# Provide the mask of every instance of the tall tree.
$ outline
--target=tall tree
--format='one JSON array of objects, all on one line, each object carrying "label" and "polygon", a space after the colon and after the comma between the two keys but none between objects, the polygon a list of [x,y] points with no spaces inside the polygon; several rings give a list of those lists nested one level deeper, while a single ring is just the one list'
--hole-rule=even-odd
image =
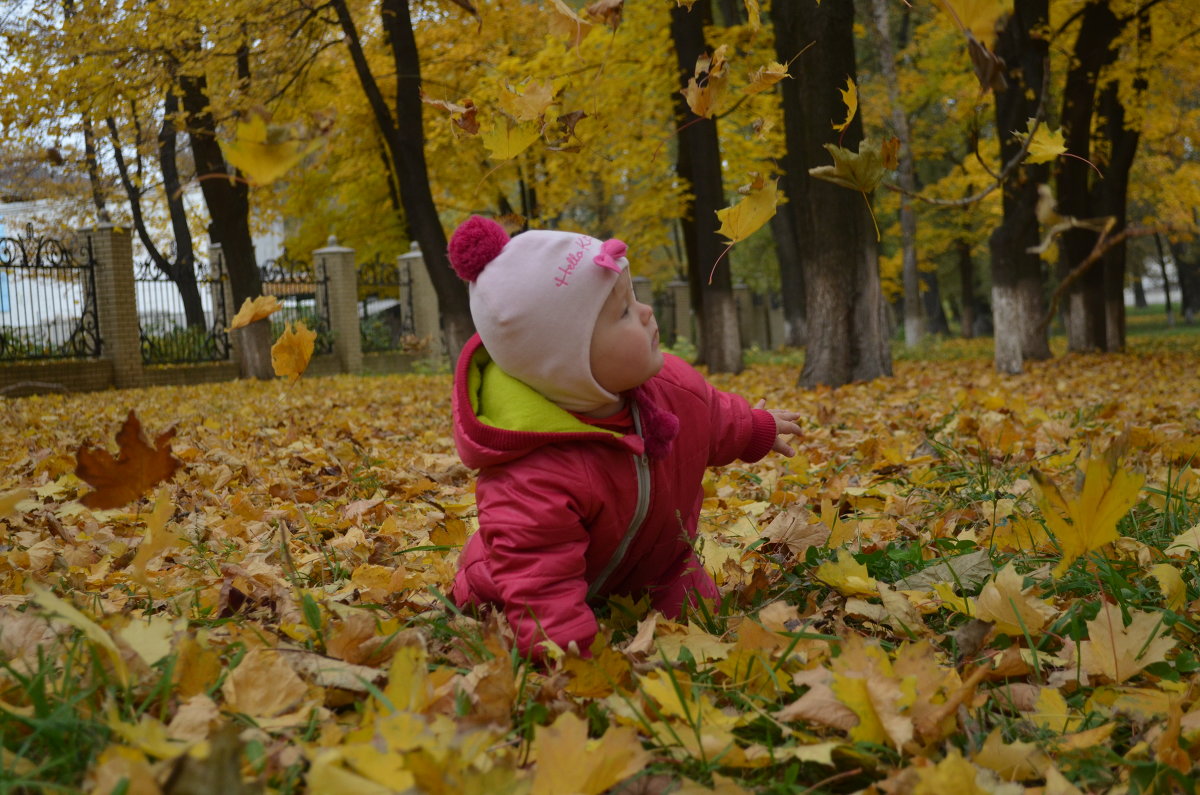
[{"label": "tall tree", "polygon": [[[1061,118],[1065,145],[1074,158],[1061,158],[1056,165],[1057,206],[1060,213],[1082,219],[1101,215],[1090,189],[1091,167],[1085,160],[1092,158],[1093,128],[1098,80],[1102,69],[1116,61],[1118,50],[1114,44],[1123,24],[1107,0],[1090,0],[1080,12],[1081,19],[1062,96]],[[1090,273],[1074,282],[1067,293],[1066,326],[1069,350],[1076,351],[1107,350],[1103,269],[1094,267]],[[1095,244],[1096,232],[1085,229],[1070,229],[1059,240],[1058,274],[1063,278],[1088,256]]]},{"label": "tall tree", "polygon": [[420,63],[407,0],[380,0],[379,21],[386,45],[389,49],[395,76],[394,106],[389,108],[381,87],[369,63],[359,28],[345,0],[332,0],[331,5],[334,10],[359,81],[370,106],[377,129],[384,142],[389,168],[397,185],[405,223],[409,231],[409,238],[418,242],[438,299],[445,340],[451,356],[455,356],[474,331],[466,287],[449,266],[446,237],[433,198],[426,165]]},{"label": "tall tree", "polygon": [[[731,270],[727,261],[720,262],[726,247],[717,231],[720,226],[716,213],[725,206],[720,149],[716,118],[695,115],[681,93],[676,99],[680,124],[677,161],[679,174],[691,187],[691,199],[682,223],[688,259],[688,277],[693,307],[699,316],[700,360],[715,372],[739,372],[743,366],[736,306],[733,299]],[[672,8],[671,31],[678,61],[681,92],[695,79],[700,88],[713,74],[696,75],[697,61],[707,50],[703,26],[711,21],[709,4],[699,3],[690,8],[680,7]]]},{"label": "tall tree", "polygon": [[[991,235],[992,291],[995,342],[994,357],[996,369],[1009,374],[1022,372],[1024,359],[1046,359],[1050,354],[1046,332],[1037,327],[1045,311],[1041,257],[1028,251],[1040,242],[1037,214],[1038,186],[1048,180],[1048,165],[1024,163],[1008,171],[1003,183],[1003,220]],[[1006,86],[995,92],[995,113],[1001,163],[1010,164],[1020,153],[1023,144],[1012,132],[1025,129],[1028,119],[1044,115],[1043,86],[1048,54],[1048,42],[1043,32],[1048,22],[1048,0],[1015,0],[1013,11],[997,37],[996,52],[1006,64]]]},{"label": "tall tree", "polygon": [[[808,325],[808,343],[800,384],[807,387],[824,384],[836,386],[857,380],[867,380],[891,373],[891,359],[886,336],[886,320],[879,273],[878,252],[868,210],[861,194],[812,178],[806,169],[830,162],[823,144],[833,142],[830,120],[845,117],[845,107],[838,88],[856,76],[853,4],[848,2],[779,2],[772,10],[777,52],[784,61],[808,46],[794,79],[782,82],[787,153],[784,163],[788,203],[780,211],[793,212],[802,245],[800,261],[804,276]],[[863,137],[861,117],[857,115],[843,136],[842,145],[855,150]]]},{"label": "tall tree", "polygon": [[916,233],[917,220],[912,197],[917,185],[908,118],[901,102],[896,53],[889,10],[892,4],[886,0],[871,0],[871,15],[876,31],[879,65],[887,90],[890,108],[890,120],[899,141],[898,172],[899,185],[904,192],[900,199],[900,225],[901,229],[903,296],[905,342],[910,347],[918,345],[926,333],[927,328],[925,307],[922,302],[921,278],[918,269]]}]

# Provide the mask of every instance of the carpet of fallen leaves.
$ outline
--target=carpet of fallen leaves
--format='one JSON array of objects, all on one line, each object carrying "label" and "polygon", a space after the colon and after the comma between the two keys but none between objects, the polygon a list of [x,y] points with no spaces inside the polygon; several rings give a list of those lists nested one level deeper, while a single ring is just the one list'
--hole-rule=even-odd
[{"label": "carpet of fallen leaves", "polygon": [[[560,658],[540,668],[518,660],[501,619],[462,616],[445,602],[459,548],[476,523],[471,474],[459,464],[449,432],[449,376],[337,377],[0,400],[0,782],[15,789],[57,785],[97,792],[531,793],[799,792],[968,793],[1172,791],[1189,787],[1200,750],[1200,351],[1159,341],[1127,355],[1061,357],[1014,377],[997,376],[986,359],[897,362],[895,377],[833,390],[795,390],[795,367],[758,365],[717,385],[804,413],[797,455],[710,472],[700,549],[724,596],[680,624],[646,613],[646,605],[618,599],[601,611],[601,633],[590,659]],[[183,463],[173,477],[120,509],[96,510],[78,501],[92,490],[74,475],[82,444],[110,448],[129,411]]]}]

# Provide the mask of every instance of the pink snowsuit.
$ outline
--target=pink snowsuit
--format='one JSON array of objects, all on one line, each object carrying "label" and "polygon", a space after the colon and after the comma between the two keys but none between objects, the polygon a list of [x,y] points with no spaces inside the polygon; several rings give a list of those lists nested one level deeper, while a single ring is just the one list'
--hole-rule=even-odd
[{"label": "pink snowsuit", "polygon": [[455,440],[463,464],[479,470],[476,492],[480,529],[465,543],[452,594],[458,606],[493,604],[504,608],[522,653],[538,655],[537,644],[549,638],[563,648],[573,641],[586,652],[598,628],[590,603],[601,603],[611,594],[650,595],[654,609],[676,618],[689,598],[717,596],[716,586],[691,549],[703,497],[702,482],[706,467],[761,459],[772,447],[777,434],[771,413],[751,408],[743,398],[717,390],[683,360],[667,354],[660,373],[632,392],[631,414],[638,432],[624,434],[584,423],[493,365],[477,335],[465,347],[456,368],[453,401]]}]

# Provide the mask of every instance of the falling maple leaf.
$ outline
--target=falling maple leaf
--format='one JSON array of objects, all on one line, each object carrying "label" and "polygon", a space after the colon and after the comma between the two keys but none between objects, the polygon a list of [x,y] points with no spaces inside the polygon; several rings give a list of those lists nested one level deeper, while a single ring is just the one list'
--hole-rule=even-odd
[{"label": "falling maple leaf", "polygon": [[[1051,162],[1061,155],[1068,152],[1064,142],[1064,132],[1060,129],[1056,131],[1052,130],[1045,124],[1038,124],[1036,119],[1030,118],[1027,123],[1027,129],[1033,129],[1034,133],[1027,149],[1026,162],[1032,164]],[[1030,137],[1028,132],[1012,131],[1012,135],[1023,142]]]},{"label": "falling maple leaf", "polygon": [[831,144],[824,144],[824,148],[830,153],[834,160],[834,165],[809,168],[809,173],[814,177],[867,194],[873,192],[882,180],[884,173],[883,162],[879,146],[867,138],[859,144],[859,153]]},{"label": "falling maple leaf", "polygon": [[565,37],[571,42],[571,46],[577,48],[590,31],[593,25],[580,17],[568,6],[561,0],[550,0],[550,13],[549,30],[551,35]]},{"label": "falling maple leaf", "polygon": [[270,113],[257,108],[237,122],[234,141],[219,143],[227,160],[241,171],[252,184],[265,185],[275,182],[321,145],[324,139],[319,137],[307,141],[297,136],[299,131],[291,125],[272,124]]},{"label": "falling maple leaf", "polygon": [[994,49],[998,21],[1001,17],[1012,11],[1012,0],[933,0],[935,5],[944,11],[964,33],[968,33],[989,49]]},{"label": "falling maple leaf", "polygon": [[697,59],[693,75],[689,80],[688,85],[682,92],[689,107],[697,116],[709,118],[716,112],[716,106],[724,94],[728,78],[728,65],[726,59],[727,45],[722,45],[717,47],[711,55],[705,51]]},{"label": "falling maple leaf", "polygon": [[293,328],[290,322],[271,349],[271,361],[276,376],[288,376],[291,383],[295,383],[306,370],[315,348],[316,332],[309,330],[303,320],[298,320]]},{"label": "falling maple leaf", "polygon": [[492,157],[498,160],[508,160],[521,153],[540,137],[541,133],[536,124],[516,124],[507,119],[503,119],[481,135],[481,140],[490,153]]},{"label": "falling maple leaf", "polygon": [[1079,649],[1080,664],[1089,674],[1105,676],[1114,683],[1122,683],[1148,666],[1164,660],[1166,654],[1175,647],[1176,641],[1163,634],[1163,615],[1140,611],[1128,611],[1131,618],[1129,626],[1124,626],[1123,611],[1119,606],[1104,601],[1096,618],[1087,622],[1089,640],[1081,643]]},{"label": "falling maple leaf", "polygon": [[75,475],[96,489],[82,497],[80,501],[87,507],[100,510],[119,508],[137,499],[155,485],[170,478],[183,463],[174,457],[169,443],[176,433],[174,426],[158,435],[152,447],[143,433],[140,421],[132,408],[116,437],[119,449],[116,459],[105,449],[93,447],[86,442],[77,449]]},{"label": "falling maple leaf", "polygon": [[1061,546],[1063,557],[1052,573],[1060,577],[1075,559],[1116,540],[1118,522],[1136,503],[1145,476],[1120,467],[1120,461],[1124,445],[1115,441],[1104,455],[1092,455],[1084,465],[1082,488],[1073,499],[1067,499],[1049,478],[1036,469],[1030,471],[1036,485],[1037,500],[1050,532]]},{"label": "falling maple leaf", "polygon": [[624,7],[624,0],[595,0],[583,9],[584,15],[600,24],[605,24],[615,32],[620,25],[622,20]]},{"label": "falling maple leaf", "polygon": [[532,81],[520,92],[508,87],[501,93],[500,104],[503,110],[519,123],[537,121],[554,102],[554,89],[553,82],[549,80]]},{"label": "falling maple leaf", "polygon": [[267,317],[283,308],[275,295],[257,296],[255,299],[246,298],[241,307],[231,321],[229,330],[241,328]]},{"label": "falling maple leaf", "polygon": [[843,132],[848,128],[857,112],[858,106],[858,94],[857,87],[853,79],[848,76],[846,80],[847,86],[845,89],[839,89],[844,103],[847,109],[846,116],[843,122],[839,123],[832,123],[832,130],[839,132]]},{"label": "falling maple leaf", "polygon": [[744,92],[749,95],[753,95],[767,91],[784,78],[790,77],[787,65],[777,62],[772,62],[764,66],[760,67],[751,74],[749,84],[745,87]]},{"label": "falling maple leaf", "polygon": [[755,174],[753,182],[742,191],[745,197],[732,206],[716,211],[717,218],[722,223],[717,233],[723,236],[732,244],[746,239],[765,224],[775,215],[778,202],[777,180],[768,181]]}]

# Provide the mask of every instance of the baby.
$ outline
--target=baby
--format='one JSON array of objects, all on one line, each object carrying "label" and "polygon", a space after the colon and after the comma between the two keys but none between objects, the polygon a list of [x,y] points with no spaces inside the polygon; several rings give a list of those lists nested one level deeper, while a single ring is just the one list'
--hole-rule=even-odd
[{"label": "baby", "polygon": [[474,216],[456,230],[449,243],[450,261],[459,276],[470,282],[470,308],[478,333],[464,348],[456,366],[453,399],[455,441],[464,464],[479,470],[476,493],[480,529],[465,543],[452,595],[459,607],[493,604],[505,610],[522,654],[542,656],[544,640],[587,652],[598,629],[592,607],[612,595],[649,596],[653,607],[672,619],[700,597],[717,597],[717,588],[693,551],[706,467],[761,459],[769,450],[794,454],[779,435],[799,433],[798,413],[751,408],[742,397],[718,391],[682,359],[661,353],[653,308],[635,299],[624,242],[559,231],[531,231],[511,237],[494,221]]}]

